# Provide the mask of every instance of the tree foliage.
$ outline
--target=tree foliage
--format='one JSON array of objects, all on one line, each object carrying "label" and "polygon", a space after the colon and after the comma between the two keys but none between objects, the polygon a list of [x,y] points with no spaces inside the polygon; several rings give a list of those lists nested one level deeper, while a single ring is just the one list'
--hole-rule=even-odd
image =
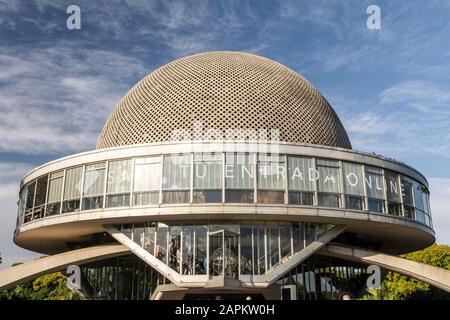
[{"label": "tree foliage", "polygon": [[[380,299],[387,300],[411,300],[434,299],[450,299],[450,295],[424,282],[393,272],[389,272],[383,282],[380,289],[376,289],[368,290],[368,294],[363,297],[363,299],[372,299],[376,300]],[[402,255],[401,257],[407,259],[423,263],[445,269],[450,270],[450,247],[445,245],[434,244],[426,249]]]},{"label": "tree foliage", "polygon": [[67,287],[67,283],[65,278],[61,272],[55,272],[38,278],[31,282],[25,284],[19,285],[14,288],[0,292],[0,300],[76,300],[81,299],[79,295],[73,292]]}]

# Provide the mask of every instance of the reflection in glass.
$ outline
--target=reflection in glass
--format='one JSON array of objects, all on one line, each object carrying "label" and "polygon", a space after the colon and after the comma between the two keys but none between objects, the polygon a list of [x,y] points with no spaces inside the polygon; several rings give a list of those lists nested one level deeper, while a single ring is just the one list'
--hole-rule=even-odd
[{"label": "reflection in glass", "polygon": [[257,222],[254,225],[254,251],[255,267],[256,267],[255,271],[255,275],[260,275],[264,274],[266,269],[265,238],[265,227],[263,223]]},{"label": "reflection in glass", "polygon": [[32,220],[32,214],[34,202],[34,198],[36,185],[36,181],[31,182],[33,183],[29,183],[26,187],[26,200],[25,211],[24,222],[28,222]]},{"label": "reflection in glass", "polygon": [[340,197],[339,195],[329,194],[319,193],[318,196],[318,204],[319,206],[328,207],[334,207],[339,208],[340,206]]},{"label": "reflection in glass", "polygon": [[182,240],[182,275],[194,275],[194,227],[191,225],[183,225],[182,230],[183,239]]},{"label": "reflection in glass", "polygon": [[380,213],[384,212],[384,201],[382,200],[371,198],[369,198],[368,201],[368,210],[371,212],[380,212]]},{"label": "reflection in glass", "polygon": [[275,267],[279,262],[280,257],[278,237],[279,237],[279,233],[278,226],[277,224],[269,224],[265,227],[267,228],[267,239],[268,261],[268,267],[269,269]]},{"label": "reflection in glass", "polygon": [[385,170],[386,189],[387,195],[387,199],[390,201],[398,203],[400,202],[400,198],[398,182],[398,174],[387,170]]},{"label": "reflection in glass", "polygon": [[149,157],[135,158],[135,163],[133,185],[133,205],[141,206],[159,203],[159,192],[161,180],[161,157],[157,156],[158,157]]},{"label": "reflection in glass", "polygon": [[286,261],[288,257],[292,255],[291,240],[291,223],[289,222],[283,222],[279,224],[280,243],[280,247],[281,257],[282,261]]},{"label": "reflection in glass", "polygon": [[357,210],[364,210],[364,186],[362,165],[353,163],[343,162],[342,166],[344,182],[344,188],[346,208]]},{"label": "reflection in glass", "polygon": [[167,243],[168,231],[168,227],[166,224],[158,222],[157,229],[157,235],[155,251],[155,255],[158,259],[167,263]]},{"label": "reflection in glass", "polygon": [[190,202],[190,178],[191,158],[190,153],[186,155],[173,155],[164,157],[163,176],[162,184],[163,188],[163,203],[186,203]]},{"label": "reflection in glass", "polygon": [[402,194],[403,208],[404,216],[411,219],[414,219],[413,198],[413,180],[407,177],[403,176],[401,176],[401,190]]},{"label": "reflection in glass", "polygon": [[226,202],[253,203],[254,197],[253,193],[254,183],[254,176],[253,155],[243,154],[226,154],[225,161],[225,188]]},{"label": "reflection in glass", "polygon": [[399,175],[398,174],[388,170],[385,170],[386,191],[387,195],[388,205],[388,213],[392,215],[398,216],[402,216],[402,211],[400,201]]},{"label": "reflection in glass", "polygon": [[304,248],[304,233],[303,229],[305,224],[301,223],[293,222],[292,225],[292,232],[293,246],[293,250],[294,254]]},{"label": "reflection in glass", "polygon": [[106,207],[115,207],[128,206],[130,205],[131,173],[131,167],[132,161],[128,159],[129,160],[110,161],[108,165],[107,190],[106,189],[107,194]]},{"label": "reflection in glass", "polygon": [[63,203],[63,210],[62,208],[63,213],[76,211],[80,211],[80,197],[82,174],[82,167],[74,167],[76,168],[67,169],[65,177]]},{"label": "reflection in glass", "polygon": [[207,248],[206,244],[207,240],[207,227],[203,225],[196,225],[195,228],[195,274],[206,274],[207,266],[207,256],[206,252]]},{"label": "reflection in glass", "polygon": [[37,179],[36,186],[36,191],[33,214],[33,219],[39,219],[43,217],[44,216],[45,206],[46,197],[48,180],[48,176],[44,176]]},{"label": "reflection in glass", "polygon": [[241,224],[240,228],[241,254],[241,259],[240,263],[241,267],[241,274],[247,275],[253,275],[253,268],[254,264],[253,259],[252,240],[253,234],[252,225]]},{"label": "reflection in glass", "polygon": [[363,210],[364,208],[364,198],[362,197],[346,195],[345,197],[346,201],[346,208],[352,209],[355,210]]},{"label": "reflection in glass", "polygon": [[340,195],[341,190],[340,186],[341,182],[340,175],[339,162],[337,161],[321,159],[317,159],[317,169],[318,193],[318,205],[328,207],[340,207]]},{"label": "reflection in glass", "polygon": [[170,267],[180,273],[181,246],[181,227],[179,226],[170,226],[169,229],[169,245],[168,254],[169,252],[168,260],[168,264]]},{"label": "reflection in glass", "polygon": [[289,191],[288,197],[289,201],[289,204],[298,205],[313,206],[313,204],[314,194],[310,192],[303,192]]},{"label": "reflection in glass", "polygon": [[288,182],[289,190],[304,191],[314,191],[314,182],[316,181],[314,173],[313,164],[313,158],[292,156],[288,156]]},{"label": "reflection in glass", "polygon": [[83,186],[83,202],[82,204],[83,210],[86,210],[102,208],[103,202],[103,196],[105,185],[105,162],[100,163],[92,164],[85,166],[85,170]]},{"label": "reflection in glass", "polygon": [[152,254],[154,254],[155,246],[156,244],[155,239],[156,227],[156,223],[152,222],[146,224],[144,233],[144,237],[141,239],[143,248]]},{"label": "reflection in glass", "polygon": [[284,203],[284,194],[286,174],[286,170],[283,156],[275,155],[265,155],[259,154],[258,157],[258,203]]},{"label": "reflection in glass", "polygon": [[194,154],[194,203],[222,203],[222,154],[209,154],[206,153],[202,154]]},{"label": "reflection in glass", "polygon": [[62,191],[63,177],[64,171],[60,171],[54,173],[49,176],[49,184],[48,189],[47,202],[46,215],[48,216],[55,215],[60,213],[61,205],[60,200],[61,202]]}]

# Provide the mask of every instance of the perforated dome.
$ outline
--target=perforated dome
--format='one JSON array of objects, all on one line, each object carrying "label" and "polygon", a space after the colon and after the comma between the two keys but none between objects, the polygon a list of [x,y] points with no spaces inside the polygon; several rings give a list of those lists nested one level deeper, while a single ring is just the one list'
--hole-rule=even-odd
[{"label": "perforated dome", "polygon": [[195,123],[200,124],[203,132],[212,129],[222,133],[224,139],[228,129],[237,130],[266,130],[270,133],[272,129],[278,130],[280,141],[323,145],[351,149],[351,145],[345,129],[333,109],[317,89],[297,73],[278,63],[263,57],[240,52],[210,52],[193,55],[176,60],[161,67],[144,78],[127,93],[118,104],[105,124],[97,143],[97,149],[104,148],[145,143],[173,141],[174,132],[184,130],[194,136]]}]

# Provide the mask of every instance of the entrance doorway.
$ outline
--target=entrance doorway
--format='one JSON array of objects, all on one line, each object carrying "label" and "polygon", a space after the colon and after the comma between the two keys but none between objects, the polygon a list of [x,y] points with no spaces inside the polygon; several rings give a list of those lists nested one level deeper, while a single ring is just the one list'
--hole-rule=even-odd
[{"label": "entrance doorway", "polygon": [[237,279],[238,277],[239,260],[238,250],[239,236],[238,234],[228,230],[222,229],[209,233],[209,276],[225,276]]}]

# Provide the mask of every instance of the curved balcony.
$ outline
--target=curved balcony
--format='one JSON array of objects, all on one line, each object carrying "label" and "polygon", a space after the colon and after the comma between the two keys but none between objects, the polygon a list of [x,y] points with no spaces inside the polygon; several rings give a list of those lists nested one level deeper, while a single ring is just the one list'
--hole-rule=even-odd
[{"label": "curved balcony", "polygon": [[152,144],[97,150],[74,155],[47,163],[33,170],[24,177],[21,187],[15,242],[23,247],[47,253],[64,250],[68,242],[79,242],[93,233],[103,232],[105,224],[134,223],[150,221],[232,219],[295,221],[342,224],[348,226],[347,231],[364,236],[370,241],[380,242],[383,249],[401,252],[426,246],[434,242],[427,181],[418,171],[402,163],[375,155],[338,148],[282,143],[276,146],[260,144],[232,144],[210,143],[174,143]]}]

